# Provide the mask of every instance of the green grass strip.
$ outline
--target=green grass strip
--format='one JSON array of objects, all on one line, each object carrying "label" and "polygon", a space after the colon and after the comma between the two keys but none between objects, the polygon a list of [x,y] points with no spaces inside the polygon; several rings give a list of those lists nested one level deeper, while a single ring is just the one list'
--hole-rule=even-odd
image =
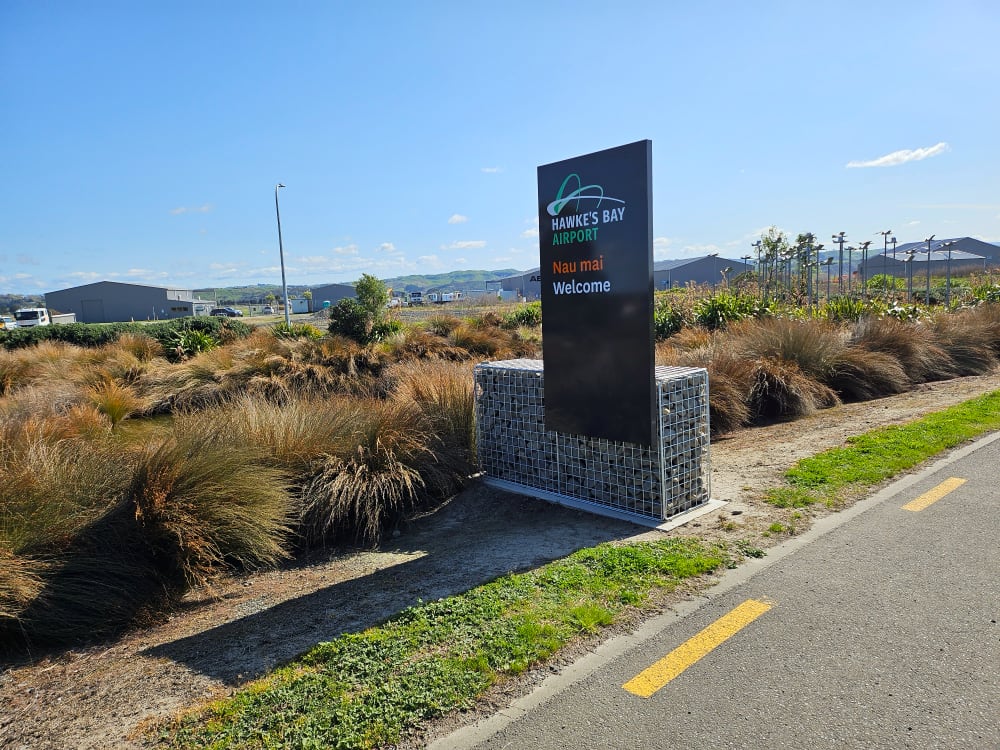
[{"label": "green grass strip", "polygon": [[780,507],[799,507],[818,502],[836,504],[843,499],[844,491],[873,486],[915,466],[928,458],[988,432],[1000,429],[1000,391],[996,391],[932,414],[908,424],[882,428],[849,439],[845,447],[832,449],[799,461],[785,475],[787,486],[770,489],[765,499]]},{"label": "green grass strip", "polygon": [[241,689],[229,698],[214,703],[171,724],[158,737],[162,748],[372,748],[394,743],[420,722],[469,705],[498,680],[523,672],[578,637],[614,623],[630,607],[642,607],[654,590],[671,588],[681,580],[714,571],[753,551],[688,539],[669,539],[630,545],[601,544],[526,573],[507,575],[462,594],[409,608],[382,625],[318,645],[302,657]]}]

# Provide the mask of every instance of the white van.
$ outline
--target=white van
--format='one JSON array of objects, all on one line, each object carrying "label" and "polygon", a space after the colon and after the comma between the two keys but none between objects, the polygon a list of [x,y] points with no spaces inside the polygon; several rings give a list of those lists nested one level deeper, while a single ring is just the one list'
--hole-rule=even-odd
[{"label": "white van", "polygon": [[49,313],[46,308],[23,308],[15,311],[14,315],[17,322],[18,327],[46,326],[51,324]]}]

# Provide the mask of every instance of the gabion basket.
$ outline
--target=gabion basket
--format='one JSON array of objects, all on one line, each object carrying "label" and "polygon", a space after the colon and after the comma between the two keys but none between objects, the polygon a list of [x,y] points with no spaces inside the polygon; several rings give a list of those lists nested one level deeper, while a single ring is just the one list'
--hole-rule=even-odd
[{"label": "gabion basket", "polygon": [[659,522],[709,501],[710,495],[710,454],[708,376],[704,368],[655,367],[658,427],[655,442],[651,447],[544,430],[544,373],[542,360],[519,359],[479,364],[475,369],[475,406],[478,461],[488,483],[504,488],[604,514],[647,522]]}]

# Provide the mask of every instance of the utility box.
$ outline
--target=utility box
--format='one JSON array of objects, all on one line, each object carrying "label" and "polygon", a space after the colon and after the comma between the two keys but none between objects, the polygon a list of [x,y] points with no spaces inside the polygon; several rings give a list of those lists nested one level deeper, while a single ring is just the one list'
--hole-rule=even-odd
[{"label": "utility box", "polygon": [[497,487],[610,516],[656,525],[675,515],[710,501],[710,440],[708,376],[705,368],[655,367],[656,419],[654,444],[646,446],[544,430],[544,369],[542,360],[520,359],[479,364],[475,369],[475,406],[478,460],[487,483]]}]

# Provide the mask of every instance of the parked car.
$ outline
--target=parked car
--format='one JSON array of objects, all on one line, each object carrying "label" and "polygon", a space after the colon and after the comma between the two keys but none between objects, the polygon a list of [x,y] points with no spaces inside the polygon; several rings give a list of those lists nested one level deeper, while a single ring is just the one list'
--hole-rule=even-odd
[{"label": "parked car", "polygon": [[262,310],[262,314],[267,315],[271,315],[275,314],[275,310],[274,307],[270,306],[265,306]]},{"label": "parked car", "polygon": [[242,317],[243,315],[242,311],[236,309],[231,307],[212,308],[210,315],[224,317]]},{"label": "parked car", "polygon": [[17,328],[17,322],[13,316],[4,314],[5,315],[0,315],[0,330],[7,329],[12,329]]}]

